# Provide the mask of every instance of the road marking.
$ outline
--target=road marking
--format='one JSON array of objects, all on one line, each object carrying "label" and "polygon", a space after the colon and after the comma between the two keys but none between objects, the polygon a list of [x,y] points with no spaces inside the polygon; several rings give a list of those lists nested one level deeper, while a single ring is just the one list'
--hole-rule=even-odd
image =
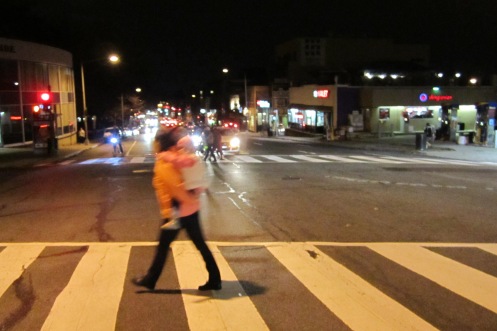
[{"label": "road marking", "polygon": [[[242,281],[238,279],[218,248],[224,246],[257,246],[264,247],[317,298],[333,313],[352,329],[397,330],[432,330],[433,326],[379,290],[320,250],[319,246],[353,247],[358,246],[365,247],[457,294],[493,312],[497,312],[497,278],[488,274],[431,251],[426,247],[458,247],[477,248],[497,255],[497,243],[463,243],[381,242],[377,243],[363,242],[208,242],[218,264],[223,278],[223,291],[199,292],[197,286],[204,283],[208,277],[201,256],[190,241],[176,241],[171,245],[190,330],[265,330],[269,329],[251,298],[244,292]],[[50,243],[0,243],[0,247],[5,247],[0,253],[0,296],[19,278],[30,264],[38,258],[45,246],[90,246],[87,252],[81,259],[65,289],[58,294],[42,330],[114,330],[116,322],[131,250],[133,246],[156,246],[158,242],[98,242]]]},{"label": "road marking", "polygon": [[234,160],[235,162],[240,161],[247,163],[262,163],[262,161],[257,159],[250,156],[242,155],[238,155],[234,157]]},{"label": "road marking", "polygon": [[[480,165],[476,162],[470,161],[457,160],[449,159],[444,159],[441,163],[446,164],[457,165],[474,166],[478,166]],[[419,160],[429,161],[433,161],[433,159],[423,158],[419,158]]]},{"label": "road marking", "polygon": [[456,293],[496,313],[497,313],[497,278],[438,254],[420,246],[416,247],[414,246],[404,247],[400,250],[390,245],[377,245],[368,247],[379,254],[411,270]]},{"label": "road marking", "polygon": [[363,160],[371,162],[381,163],[400,164],[404,163],[406,162],[402,162],[393,160],[382,159],[377,157],[359,156],[351,156],[351,158]]},{"label": "road marking", "polygon": [[116,323],[120,300],[121,299],[131,246],[127,245],[113,246],[95,246],[91,245],[76,268],[67,286],[57,298],[41,330],[114,330]]},{"label": "road marking", "polygon": [[286,159],[278,156],[272,155],[260,155],[260,157],[268,159],[272,161],[275,161],[281,163],[293,163],[297,162],[297,161]]},{"label": "road marking", "polygon": [[[380,291],[346,268],[329,257],[314,246],[289,243],[278,246],[272,246],[267,249],[324,304],[346,324],[354,330],[436,330],[432,325],[425,321],[403,306]],[[308,251],[318,252],[315,258],[310,257]]]},{"label": "road marking", "polygon": [[44,249],[45,245],[39,244],[34,244],[31,246],[27,246],[17,247],[9,246],[0,252],[0,296],[2,296],[12,283],[21,276],[24,271],[32,262],[36,260],[39,255]]},{"label": "road marking", "polygon": [[428,164],[437,164],[441,163],[442,160],[425,160],[418,158],[410,158],[398,157],[386,156],[382,156],[383,159],[395,160],[400,161],[403,163],[409,163]]},{"label": "road marking", "polygon": [[145,157],[133,157],[130,161],[130,163],[144,163],[145,159]]},{"label": "road marking", "polygon": [[323,158],[341,162],[352,163],[366,163],[366,161],[360,160],[351,159],[347,157],[343,157],[332,155],[317,155],[321,158]]},{"label": "road marking", "polygon": [[290,155],[290,157],[305,161],[309,162],[320,163],[327,163],[331,162],[330,160],[320,159],[303,155]]},{"label": "road marking", "polygon": [[268,329],[255,307],[238,282],[233,272],[218,250],[213,250],[223,278],[223,290],[218,292],[201,292],[195,289],[205,282],[208,278],[204,263],[199,253],[191,242],[183,242],[173,245],[173,253],[183,298],[184,305],[187,315],[190,330],[268,330]]}]

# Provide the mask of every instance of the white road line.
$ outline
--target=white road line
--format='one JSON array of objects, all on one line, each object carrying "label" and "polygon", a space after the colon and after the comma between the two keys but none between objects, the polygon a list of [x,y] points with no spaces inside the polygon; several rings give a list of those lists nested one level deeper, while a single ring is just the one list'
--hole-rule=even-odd
[{"label": "white road line", "polygon": [[227,330],[269,330],[269,329],[250,298],[247,295],[233,271],[226,260],[222,255],[217,246],[210,245],[210,249],[214,255],[222,276],[223,282],[223,287],[222,291],[214,291],[213,294],[217,300],[218,308],[223,317]]},{"label": "white road line", "polygon": [[145,159],[145,157],[133,157],[130,161],[130,163],[144,163]]},{"label": "white road line", "polygon": [[19,278],[27,267],[36,259],[43,250],[45,246],[40,244],[35,244],[32,246],[27,246],[17,247],[11,246],[6,248],[0,252],[0,296],[2,296],[15,280]]},{"label": "white road line", "polygon": [[131,152],[131,151],[133,148],[137,143],[136,139],[131,146],[129,148],[125,154],[125,156],[129,156]]},{"label": "white road line", "polygon": [[343,157],[332,155],[317,155],[321,158],[329,159],[335,161],[350,163],[366,163],[365,161],[359,160],[351,159],[347,157]]},{"label": "white road line", "polygon": [[[380,291],[346,268],[329,257],[314,246],[294,243],[268,247],[269,251],[312,293],[331,311],[353,330],[436,330],[434,327],[403,306]],[[308,251],[319,252],[315,258],[309,255]]]},{"label": "white road line", "polygon": [[403,162],[392,160],[382,159],[377,157],[359,156],[350,156],[351,158],[363,160],[371,162],[380,163],[400,164],[405,163]]},{"label": "white road line", "polygon": [[[450,159],[445,159],[440,161],[442,162],[440,163],[447,164],[458,165],[473,166],[477,166],[480,164],[472,161],[466,161]],[[433,159],[423,158],[419,158],[419,160],[433,161]]]},{"label": "white road line", "polygon": [[382,156],[383,159],[388,159],[393,160],[400,161],[404,163],[408,163],[425,164],[439,164],[440,162],[441,161],[431,160],[425,160],[418,158],[410,158],[398,157],[386,156]]},{"label": "white road line", "polygon": [[262,161],[257,159],[250,156],[242,155],[238,155],[236,156],[235,156],[233,161],[236,162],[241,161],[247,163],[262,163]]},{"label": "white road line", "polygon": [[260,155],[259,157],[265,158],[267,159],[281,163],[296,163],[297,161],[292,160],[283,158],[278,156],[272,155]]},{"label": "white road line", "polygon": [[190,330],[269,330],[251,301],[237,281],[236,277],[218,250],[213,251],[223,277],[223,290],[218,292],[200,292],[195,289],[209,278],[200,254],[190,241],[173,245],[173,253],[181,290]]},{"label": "white road line", "polygon": [[305,161],[316,163],[327,163],[332,162],[329,160],[320,159],[313,157],[311,157],[303,155],[290,155],[290,157]]},{"label": "white road line", "polygon": [[78,265],[66,287],[57,298],[41,330],[99,330],[106,331],[115,329],[120,300],[121,299],[131,246],[91,246]]},{"label": "white road line", "polygon": [[402,247],[402,251],[390,245],[376,245],[374,246],[367,246],[372,250],[403,266],[460,295],[496,313],[497,313],[497,278],[438,254],[420,246]]}]

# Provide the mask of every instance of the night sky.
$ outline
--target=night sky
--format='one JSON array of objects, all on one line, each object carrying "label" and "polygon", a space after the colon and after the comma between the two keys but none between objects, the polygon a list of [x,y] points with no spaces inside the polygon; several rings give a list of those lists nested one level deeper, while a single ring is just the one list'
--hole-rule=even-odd
[{"label": "night sky", "polygon": [[464,1],[460,0],[345,1],[293,0],[226,0],[204,1],[182,0],[177,1],[159,0],[71,0],[1,0],[0,36],[42,43],[68,50],[73,54],[76,69],[80,60],[89,61],[103,57],[110,51],[120,52],[123,61],[119,66],[112,68],[97,62],[89,62],[86,66],[89,98],[98,90],[113,97],[120,92],[141,86],[147,99],[159,100],[182,91],[188,93],[200,89],[208,82],[219,78],[223,65],[235,71],[244,71],[254,68],[271,66],[275,44],[297,37],[316,36],[372,37],[390,38],[399,43],[422,43],[432,46],[432,66],[443,69],[497,71],[496,61],[497,53],[497,0]]}]

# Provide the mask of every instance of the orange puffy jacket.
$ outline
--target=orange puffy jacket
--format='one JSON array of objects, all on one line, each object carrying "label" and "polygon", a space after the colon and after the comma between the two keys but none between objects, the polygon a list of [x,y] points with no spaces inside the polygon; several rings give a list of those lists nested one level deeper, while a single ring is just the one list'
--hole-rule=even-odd
[{"label": "orange puffy jacket", "polygon": [[174,167],[172,163],[166,162],[160,158],[155,161],[153,183],[153,185],[159,205],[162,218],[172,218],[172,207],[171,200],[173,199],[179,202],[179,216],[182,217],[190,215],[196,212],[200,209],[200,202],[197,194],[189,192],[185,189],[182,177],[180,171]]}]

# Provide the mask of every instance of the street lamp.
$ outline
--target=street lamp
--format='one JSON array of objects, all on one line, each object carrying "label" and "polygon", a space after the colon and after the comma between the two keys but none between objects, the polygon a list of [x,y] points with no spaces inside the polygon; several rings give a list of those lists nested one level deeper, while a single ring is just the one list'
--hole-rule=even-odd
[{"label": "street lamp", "polygon": [[[88,110],[87,112],[86,97],[85,86],[84,69],[83,60],[80,64],[81,78],[82,91],[83,105],[83,116],[85,135],[85,145],[89,145],[88,125],[87,120]],[[113,54],[108,57],[108,60],[112,63],[116,63],[120,60],[118,56],[114,54]],[[89,61],[87,62],[91,62],[93,61]],[[99,60],[94,60],[97,61]]]}]

